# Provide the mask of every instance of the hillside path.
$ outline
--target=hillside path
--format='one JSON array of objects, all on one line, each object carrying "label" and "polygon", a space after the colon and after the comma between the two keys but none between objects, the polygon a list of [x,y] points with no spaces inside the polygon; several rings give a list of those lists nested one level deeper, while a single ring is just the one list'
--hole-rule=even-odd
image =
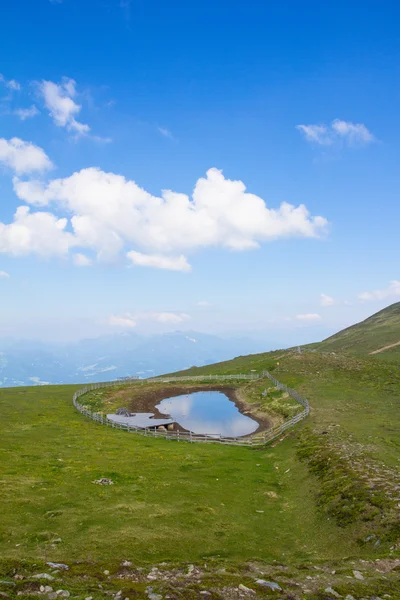
[{"label": "hillside path", "polygon": [[392,348],[400,345],[400,341],[383,347],[379,349],[369,353],[370,355],[374,355],[382,352]]}]

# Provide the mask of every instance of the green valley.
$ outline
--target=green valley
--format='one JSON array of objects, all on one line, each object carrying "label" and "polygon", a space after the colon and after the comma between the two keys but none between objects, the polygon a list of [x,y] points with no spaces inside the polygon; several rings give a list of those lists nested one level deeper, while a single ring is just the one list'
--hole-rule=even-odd
[{"label": "green valley", "polygon": [[[311,416],[269,446],[257,449],[152,439],[104,427],[80,415],[71,404],[76,386],[49,386],[0,390],[2,448],[0,550],[1,554],[0,591],[4,598],[39,593],[42,580],[32,576],[44,573],[59,580],[56,586],[68,588],[74,597],[99,599],[123,589],[123,597],[134,598],[202,598],[206,590],[211,598],[271,597],[297,599],[400,597],[400,374],[396,361],[383,361],[380,355],[369,355],[378,346],[396,339],[399,303],[364,322],[304,351],[287,350],[236,358],[231,361],[185,371],[179,375],[228,374],[269,371],[310,400]],[[262,402],[263,379],[251,384],[243,382],[237,387],[257,409],[269,410]],[[48,561],[68,564],[69,572],[49,569]],[[92,395],[91,403],[107,401],[108,395]],[[257,581],[272,581],[281,588],[277,591]],[[140,394],[141,383],[132,385],[133,396]],[[97,485],[103,477],[112,480],[112,485]],[[279,397],[275,409],[279,415]]]}]

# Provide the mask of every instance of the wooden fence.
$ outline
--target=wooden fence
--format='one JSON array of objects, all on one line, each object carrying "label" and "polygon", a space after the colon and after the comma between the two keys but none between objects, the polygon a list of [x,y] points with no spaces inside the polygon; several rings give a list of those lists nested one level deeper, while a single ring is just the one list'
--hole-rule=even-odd
[{"label": "wooden fence", "polygon": [[117,423],[107,418],[101,413],[92,412],[77,401],[79,397],[91,391],[101,388],[128,385],[128,383],[117,381],[91,384],[75,392],[73,399],[73,404],[79,412],[97,422],[110,427],[124,430],[128,432],[140,434],[146,437],[163,438],[169,440],[210,443],[218,443],[241,446],[262,446],[281,436],[285,431],[309,415],[309,405],[308,400],[302,397],[294,390],[276,380],[267,370],[259,374],[213,375],[182,377],[163,377],[140,380],[141,383],[150,382],[160,382],[164,383],[190,381],[217,380],[215,381],[252,380],[266,377],[279,389],[286,392],[298,402],[304,408],[300,413],[278,425],[263,432],[241,437],[229,437],[213,434],[197,434],[192,432],[164,431],[153,428],[140,428],[122,423]]}]

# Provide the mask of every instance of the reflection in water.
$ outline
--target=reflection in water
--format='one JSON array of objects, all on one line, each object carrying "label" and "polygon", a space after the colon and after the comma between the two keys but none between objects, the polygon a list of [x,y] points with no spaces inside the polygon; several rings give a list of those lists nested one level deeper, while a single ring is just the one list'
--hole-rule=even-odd
[{"label": "reflection in water", "polygon": [[197,392],[166,399],[156,406],[161,413],[169,416],[183,427],[195,433],[203,433],[233,437],[250,434],[258,428],[258,423],[245,415],[241,414],[235,404],[225,394],[215,391]]}]

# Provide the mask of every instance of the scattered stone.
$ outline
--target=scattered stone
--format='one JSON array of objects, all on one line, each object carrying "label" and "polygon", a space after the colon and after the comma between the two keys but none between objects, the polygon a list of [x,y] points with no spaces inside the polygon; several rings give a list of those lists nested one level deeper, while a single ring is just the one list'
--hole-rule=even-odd
[{"label": "scattered stone", "polygon": [[356,579],[359,580],[363,580],[364,578],[364,577],[361,572],[357,570],[353,570],[353,574]]},{"label": "scattered stone", "polygon": [[59,537],[59,538],[54,539],[53,542],[55,544],[61,543],[62,542],[62,538]]},{"label": "scattered stone", "polygon": [[276,492],[272,491],[268,491],[263,494],[269,497],[274,499],[278,498],[278,494]]},{"label": "scattered stone", "polygon": [[48,600],[56,600],[58,597],[56,593],[54,592],[52,592],[47,595]]},{"label": "scattered stone", "polygon": [[238,589],[246,593],[249,593],[254,595],[256,594],[255,590],[252,589],[242,584],[241,583],[238,587]]},{"label": "scattered stone", "polygon": [[111,479],[107,478],[100,478],[102,479],[94,480],[92,483],[99,485],[113,485],[114,483]]},{"label": "scattered stone", "polygon": [[147,576],[147,579],[153,581],[158,579],[159,577],[159,570],[157,567],[153,567],[151,571]]},{"label": "scattered stone", "polygon": [[341,598],[342,596],[331,587],[327,587],[324,591],[329,594],[333,596],[335,598]]},{"label": "scattered stone", "polygon": [[151,600],[163,600],[163,596],[159,594],[151,592],[149,593],[148,594],[148,599]]},{"label": "scattered stone", "polygon": [[201,592],[200,590],[200,594],[203,596],[211,596],[211,593],[210,592],[206,590],[202,590]]},{"label": "scattered stone", "polygon": [[67,564],[61,563],[47,562],[46,564],[52,568],[54,569],[69,570],[69,568]]},{"label": "scattered stone", "polygon": [[132,562],[127,560],[123,560],[125,561],[122,561],[121,566],[126,567],[130,567],[132,566]]},{"label": "scattered stone", "polygon": [[24,576],[19,574],[15,574],[17,575],[14,575],[14,579],[17,580],[23,580],[24,578]]},{"label": "scattered stone", "polygon": [[274,591],[282,591],[282,588],[277,583],[263,580],[264,579],[258,579],[257,578],[256,583],[264,587],[268,587],[270,589]]},{"label": "scattered stone", "polygon": [[355,600],[355,598],[351,595],[347,594],[349,595],[346,595],[345,600]]},{"label": "scattered stone", "polygon": [[57,597],[65,598],[69,598],[70,597],[70,593],[69,591],[60,589],[61,590],[57,590],[56,593]]},{"label": "scattered stone", "polygon": [[87,597],[83,600],[93,600],[93,597],[91,596]]},{"label": "scattered stone", "polygon": [[103,571],[104,575],[108,576],[110,574],[109,570],[105,570]]},{"label": "scattered stone", "polygon": [[43,592],[46,593],[51,593],[53,592],[53,588],[50,586],[46,585],[46,586],[41,586],[41,588],[43,587]]},{"label": "scattered stone", "polygon": [[50,581],[54,581],[55,578],[51,575],[46,573],[42,573],[31,576],[34,579],[42,579]]}]

